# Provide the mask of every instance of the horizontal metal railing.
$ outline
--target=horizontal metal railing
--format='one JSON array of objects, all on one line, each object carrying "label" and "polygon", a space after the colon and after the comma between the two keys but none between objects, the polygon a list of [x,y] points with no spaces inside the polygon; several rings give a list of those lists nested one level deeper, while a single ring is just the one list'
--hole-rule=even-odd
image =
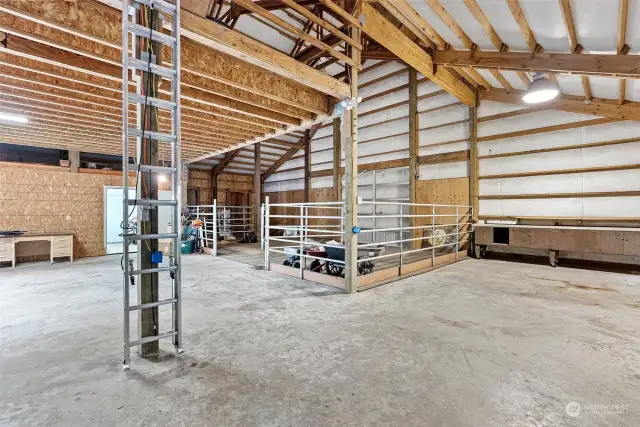
[{"label": "horizontal metal railing", "polygon": [[[427,251],[431,251],[431,258],[434,263],[437,253],[453,247],[456,260],[462,246],[468,242],[472,227],[473,208],[469,205],[425,204],[392,201],[358,201],[358,223],[361,224],[357,241],[358,252],[367,254],[357,260],[356,264],[383,259],[398,258],[400,267],[404,265],[408,255]],[[269,269],[270,257],[272,253],[284,254],[299,261],[300,278],[302,278],[307,259],[315,259],[338,264],[344,269],[344,259],[333,259],[305,253],[305,249],[314,246],[343,249],[344,223],[344,202],[283,203],[269,204],[268,197],[261,210],[262,241],[265,258],[265,269]],[[388,253],[382,250],[372,252],[372,248],[399,248],[398,252]],[[379,222],[392,220],[395,224],[375,227],[376,218]],[[327,215],[321,210],[340,210],[340,215]],[[374,220],[372,228],[361,226],[368,220]],[[325,241],[333,237],[339,244],[330,244]],[[371,207],[371,213],[361,212],[367,206]],[[363,242],[365,236],[373,237],[369,241]],[[428,247],[422,247],[425,241],[429,242]],[[398,212],[382,212],[390,209]],[[274,236],[273,232],[283,235]],[[415,236],[419,230],[421,235]],[[419,243],[421,247],[414,247]]]},{"label": "horizontal metal railing", "polygon": [[240,234],[244,237],[255,232],[256,229],[253,212],[253,206],[243,205],[219,205],[215,199],[212,205],[198,205],[188,206],[192,214],[198,219],[202,221],[199,238],[203,246],[207,246],[211,245],[212,255],[217,256],[218,236],[227,236],[236,234]]}]

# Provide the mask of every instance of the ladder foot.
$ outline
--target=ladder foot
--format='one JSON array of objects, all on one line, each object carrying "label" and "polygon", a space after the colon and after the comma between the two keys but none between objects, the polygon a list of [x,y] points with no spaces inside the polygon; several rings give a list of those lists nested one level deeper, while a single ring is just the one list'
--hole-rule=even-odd
[{"label": "ladder foot", "polygon": [[181,354],[185,351],[181,348],[176,348],[176,352],[177,354]]},{"label": "ladder foot", "polygon": [[130,365],[128,364],[123,364],[122,369],[123,371],[127,371],[130,370]]}]

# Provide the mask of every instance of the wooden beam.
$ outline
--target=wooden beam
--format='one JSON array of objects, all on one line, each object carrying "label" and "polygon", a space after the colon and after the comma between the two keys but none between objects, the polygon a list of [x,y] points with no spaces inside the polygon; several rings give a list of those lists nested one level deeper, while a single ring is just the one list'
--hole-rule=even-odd
[{"label": "wooden beam", "polygon": [[[570,2],[569,0],[558,0],[569,39],[571,52],[575,54],[580,54],[582,51],[582,47],[578,43]],[[592,101],[592,96],[589,78],[585,75],[580,76],[585,95],[585,99],[588,103]],[[557,85],[557,78],[556,83]]]},{"label": "wooden beam", "polygon": [[[383,6],[394,17],[413,35],[417,38],[419,44],[432,49],[437,47],[433,40],[427,36],[427,29],[434,33],[436,33],[431,26],[419,16],[407,16],[400,10],[396,6],[391,0],[378,0],[379,4]],[[366,58],[370,58],[370,53],[367,52]],[[416,20],[420,19],[420,24],[416,24]],[[421,26],[417,25],[424,24]]]},{"label": "wooden beam", "polygon": [[349,11],[346,11],[337,5],[331,0],[319,0],[324,5],[330,10],[338,15],[351,25],[359,29],[363,29],[360,23]]},{"label": "wooden beam", "polygon": [[277,51],[235,31],[226,28],[216,23],[185,11],[181,15],[182,34],[204,45],[220,51],[237,58],[251,63],[265,69],[298,82],[332,96],[342,98],[349,96],[349,91],[347,85],[311,67],[304,65],[282,53]]},{"label": "wooden beam", "polygon": [[471,50],[475,50],[477,46],[473,42],[467,35],[464,31],[451,16],[442,5],[439,0],[426,0],[426,2],[431,8],[449,28],[461,41],[466,48]]},{"label": "wooden beam", "polygon": [[215,168],[215,173],[218,174],[224,170],[235,158],[239,152],[237,149],[232,151],[227,152],[227,153],[224,158],[220,160],[220,162]]},{"label": "wooden beam", "polygon": [[[409,68],[409,148],[408,152],[409,156],[409,203],[417,203],[417,182],[419,179],[419,167],[418,163],[419,149],[419,125],[418,102],[418,94],[417,71],[413,68]],[[420,234],[420,230],[416,229],[410,233],[411,238],[418,238]],[[410,217],[410,227],[416,226],[416,217]],[[417,214],[416,208],[412,205],[408,213],[411,215]],[[410,246],[414,249],[418,248],[420,241],[417,240]]]},{"label": "wooden beam", "polygon": [[522,34],[526,41],[529,48],[532,52],[539,50],[539,46],[527,21],[523,11],[520,6],[518,0],[506,0],[506,1],[519,28]]},{"label": "wooden beam", "polygon": [[334,35],[354,48],[361,50],[363,49],[362,45],[359,40],[354,40],[328,21],[319,17],[306,8],[298,4],[293,0],[280,0],[280,1],[299,13],[310,21],[327,30]]},{"label": "wooden beam", "polygon": [[618,30],[617,45],[617,54],[622,55],[626,54],[630,47],[626,44],[626,31],[627,27],[628,17],[629,0],[619,0]]},{"label": "wooden beam", "polygon": [[342,175],[341,171],[342,167],[342,160],[341,137],[340,133],[341,129],[340,118],[335,118],[332,123],[333,127],[332,140],[333,138],[333,184],[336,194],[336,201],[342,201]]},{"label": "wooden beam", "polygon": [[470,205],[472,206],[473,212],[472,220],[474,223],[478,221],[479,209],[479,203],[478,199],[479,191],[479,165],[477,140],[478,132],[478,108],[480,104],[479,94],[476,90],[474,105],[469,108],[469,140],[470,144],[469,157],[469,191]]},{"label": "wooden beam", "polygon": [[[602,102],[594,98],[590,104],[585,104],[583,100],[569,97],[564,95],[545,104],[550,110],[557,110],[566,111],[625,120],[640,120],[640,104],[628,102],[623,105],[618,105],[618,102],[608,103]],[[485,100],[515,104],[526,105],[522,99],[524,92],[514,90],[512,94],[496,90],[481,94],[481,98]]]},{"label": "wooden beam", "polygon": [[[277,161],[272,165],[263,173],[262,178],[263,182],[271,175],[277,171],[281,166],[292,158],[299,150],[299,148],[295,147],[288,151]],[[317,123],[311,127],[310,136],[311,140],[315,134],[320,128],[322,125],[322,123]],[[297,145],[301,145],[303,143],[304,137],[300,138]]]},{"label": "wooden beam", "polygon": [[[357,154],[358,134],[358,107],[356,103],[351,110],[345,110],[342,115],[341,144],[345,152],[345,192],[343,213],[344,217],[344,228],[343,241],[345,248],[345,290],[349,293],[356,293],[358,288],[357,235],[353,230],[357,223],[357,194],[358,158]],[[358,67],[352,66],[349,75],[351,97],[358,98]],[[363,5],[357,0],[346,0],[347,8],[355,12],[355,17],[360,16],[361,7],[371,7],[367,4]],[[360,50],[349,48],[350,57],[355,64],[360,64]],[[350,33],[353,38],[361,39],[361,29],[350,25]],[[363,28],[371,23],[363,23]]]},{"label": "wooden beam", "polygon": [[261,235],[261,229],[260,225],[261,221],[262,186],[261,171],[261,147],[259,142],[254,145],[254,169],[253,184],[254,228],[255,235],[257,240],[260,241]]},{"label": "wooden beam", "polygon": [[428,155],[419,156],[418,160],[420,164],[438,164],[456,162],[468,160],[470,154],[469,150],[464,150],[460,151],[452,152],[438,154]]},{"label": "wooden beam", "polygon": [[[626,30],[628,18],[628,12],[629,0],[620,0],[619,8],[618,27],[617,52],[618,55],[626,55],[630,47],[626,43]],[[621,78],[619,81],[619,92],[618,101],[619,105],[624,104],[626,96],[626,79]]]},{"label": "wooden beam", "polygon": [[379,0],[380,5],[382,6],[402,24],[415,36],[424,44],[428,47],[436,47],[440,49],[446,49],[449,45],[426,20],[405,0]]},{"label": "wooden beam", "polygon": [[303,146],[304,144],[304,202],[307,203],[311,201],[309,197],[311,186],[311,179],[310,175],[311,169],[311,157],[310,136],[310,132],[308,128],[305,132]]},{"label": "wooden beam", "polygon": [[503,179],[537,176],[562,175],[583,173],[604,172],[626,170],[633,170],[640,169],[640,164],[627,164],[625,165],[620,165],[582,168],[552,170],[536,171],[513,173],[488,175],[480,176],[479,179]]},{"label": "wooden beam", "polygon": [[[302,68],[297,69],[291,64],[283,64],[269,56],[286,56],[265,45],[256,42],[232,30],[222,31],[208,31],[208,25],[218,27],[222,26],[185,10],[181,17],[181,23],[190,25],[191,29],[183,28],[182,35],[188,38],[192,36],[201,41],[203,36],[195,33],[201,30],[206,34],[215,34],[220,44],[226,46],[231,56],[223,55],[205,46],[209,44],[215,44],[213,40],[205,40],[204,46],[195,44],[188,40],[183,40],[182,69],[190,72],[197,69],[209,74],[215,74],[215,78],[254,92],[296,105],[297,101],[306,102],[311,111],[325,111],[327,103],[319,91],[310,88],[306,83],[313,81],[325,90],[320,92],[334,95],[335,89],[331,78],[315,70]],[[119,50],[121,45],[121,23],[120,0],[75,0],[71,2],[64,0],[48,0],[43,8],[41,2],[16,0],[5,0],[0,8],[7,9],[33,21]],[[255,68],[249,68],[240,61],[258,62],[262,61],[270,62],[269,72]],[[197,47],[198,54],[188,53],[185,49],[188,45]],[[274,74],[285,77],[292,80],[284,80]],[[86,17],[100,17],[100,19],[86,19]],[[39,31],[30,34],[41,34]],[[268,84],[265,79],[272,80]],[[211,60],[211,55],[217,59]]]},{"label": "wooden beam", "polygon": [[362,4],[362,15],[364,19],[363,29],[366,34],[388,49],[442,88],[469,106],[473,101],[473,93],[469,87],[455,77],[447,70],[441,67],[434,68],[431,56],[420,48],[409,38],[387,20],[369,4]]},{"label": "wooden beam", "polygon": [[351,59],[342,53],[318,39],[306,33],[278,16],[262,8],[258,5],[250,0],[234,0],[235,3],[255,13],[291,33],[313,45],[327,52],[337,59],[341,60],[350,65],[356,66],[360,69],[360,64],[353,63]]},{"label": "wooden beam", "polygon": [[465,4],[469,10],[481,26],[487,35],[491,40],[494,46],[500,51],[506,51],[506,46],[500,38],[494,29],[486,16],[480,7],[475,0],[464,0]]},{"label": "wooden beam", "polygon": [[609,197],[636,197],[640,196],[640,191],[610,191],[606,192],[559,193],[545,193],[523,194],[484,195],[478,197],[482,200],[507,200],[530,199],[545,199],[568,198],[586,198]]},{"label": "wooden beam", "polygon": [[[288,6],[284,4],[279,0],[257,0],[253,2],[266,10],[273,11],[286,9]],[[232,11],[232,16],[237,16],[250,13],[252,11],[238,7],[237,7]],[[297,4],[302,5],[300,6],[314,5],[318,3],[318,0],[295,0]],[[198,2],[200,0],[190,0]]]},{"label": "wooden beam", "polygon": [[536,53],[473,51],[475,52],[448,50],[446,51],[434,51],[432,57],[434,63],[442,65],[470,67],[519,71],[566,73],[581,75],[612,76],[624,76],[632,78],[640,78],[640,68],[637,64],[639,60],[632,56],[588,54]]}]

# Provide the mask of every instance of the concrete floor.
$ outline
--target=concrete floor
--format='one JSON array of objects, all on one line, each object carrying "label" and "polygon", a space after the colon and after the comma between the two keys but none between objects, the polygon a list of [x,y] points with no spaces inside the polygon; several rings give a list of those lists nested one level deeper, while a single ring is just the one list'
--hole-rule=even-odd
[{"label": "concrete floor", "polygon": [[[255,269],[250,265],[204,255],[184,256],[184,354],[174,358],[169,342],[162,345],[168,354],[155,362],[133,358],[131,372],[121,372],[122,319],[119,256],[79,260],[72,265],[39,263],[0,270],[0,349],[0,425],[5,426],[304,426],[366,425],[403,426],[640,426],[640,278],[636,276],[486,260],[470,260],[355,295]],[[579,416],[570,418],[565,408],[570,401],[582,404]],[[587,405],[623,405],[603,408]]]}]

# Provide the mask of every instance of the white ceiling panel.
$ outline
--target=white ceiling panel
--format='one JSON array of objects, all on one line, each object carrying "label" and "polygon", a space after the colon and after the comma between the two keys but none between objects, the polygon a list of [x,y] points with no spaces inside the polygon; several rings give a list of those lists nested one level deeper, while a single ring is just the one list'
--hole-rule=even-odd
[{"label": "white ceiling panel", "polygon": [[627,100],[640,102],[640,80],[627,80],[626,87],[626,98]]},{"label": "white ceiling panel", "polygon": [[[615,52],[617,43],[618,19],[618,7],[619,1],[615,0],[572,0],[571,3],[578,43],[582,45],[586,52],[596,53]],[[633,27],[631,19],[628,26],[628,30]]]},{"label": "white ceiling panel", "polygon": [[520,0],[519,2],[524,12],[527,21],[537,41],[546,51],[555,52],[570,52],[569,41],[559,5],[557,0]]},{"label": "white ceiling panel", "polygon": [[590,76],[589,80],[593,97],[600,98],[613,99],[617,99],[619,95],[619,81],[617,78],[594,76]]},{"label": "white ceiling panel", "polygon": [[440,2],[447,11],[463,30],[472,41],[478,45],[480,49],[485,50],[496,51],[495,47],[478,22],[468,9],[462,0],[440,0]]},{"label": "white ceiling panel", "polygon": [[568,95],[580,96],[584,96],[584,91],[582,85],[581,80],[579,76],[569,75],[557,75],[558,84],[559,84],[561,92]]},{"label": "white ceiling panel", "polygon": [[516,72],[512,71],[506,71],[502,70],[501,73],[505,79],[509,82],[514,89],[522,90],[526,90],[527,88],[524,83],[517,74]]},{"label": "white ceiling panel", "polygon": [[454,32],[450,29],[428,5],[424,0],[409,0],[409,2],[414,8],[434,29],[444,40],[455,48],[465,50],[466,48],[458,38]]},{"label": "white ceiling panel", "polygon": [[630,53],[636,54],[640,54],[640,25],[637,24],[640,23],[640,0],[630,0],[629,5],[627,25],[626,40],[626,44],[630,45]]},{"label": "white ceiling panel", "polygon": [[490,71],[485,69],[476,69],[476,70],[492,87],[497,88],[501,88],[503,87],[496,78],[492,75]]}]

